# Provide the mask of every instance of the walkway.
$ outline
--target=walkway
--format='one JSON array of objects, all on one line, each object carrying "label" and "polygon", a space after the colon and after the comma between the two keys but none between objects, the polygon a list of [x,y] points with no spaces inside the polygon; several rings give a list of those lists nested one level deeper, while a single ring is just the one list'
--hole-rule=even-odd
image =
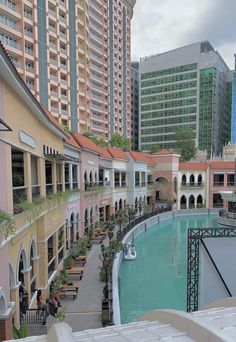
[{"label": "walkway", "polygon": [[[66,305],[66,316],[64,322],[69,324],[72,328],[73,332],[82,331],[88,329],[101,328],[101,305],[103,290],[104,283],[99,280],[99,273],[102,262],[99,258],[99,254],[101,254],[100,244],[94,244],[89,252],[85,266],[83,278],[79,283],[80,285],[78,298],[74,300],[70,298],[66,298],[61,300],[62,305]],[[74,283],[78,282],[71,278]]]}]

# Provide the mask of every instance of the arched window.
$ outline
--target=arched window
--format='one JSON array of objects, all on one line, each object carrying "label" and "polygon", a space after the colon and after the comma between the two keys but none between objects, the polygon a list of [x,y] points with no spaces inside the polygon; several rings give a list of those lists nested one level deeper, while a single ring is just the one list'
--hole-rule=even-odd
[{"label": "arched window", "polygon": [[92,171],[90,171],[89,178],[90,186],[94,185],[93,184],[93,178]]},{"label": "arched window", "polygon": [[176,195],[177,193],[177,179],[175,176],[174,181],[174,191]]},{"label": "arched window", "polygon": [[95,172],[94,177],[94,182],[97,186],[98,185],[97,182],[98,182],[97,177],[97,172]]},{"label": "arched window", "polygon": [[88,209],[85,209],[84,218],[84,225],[85,231],[87,234],[88,230]]},{"label": "arched window", "polygon": [[198,176],[198,186],[201,186],[202,184],[202,176],[200,173]]},{"label": "arched window", "polygon": [[195,199],[193,195],[192,194],[189,198],[189,206],[190,210],[191,208],[195,208]]},{"label": "arched window", "polygon": [[181,180],[182,184],[182,185],[186,185],[186,181],[187,183],[186,179],[186,175],[184,174],[182,177],[182,182]]},{"label": "arched window", "polygon": [[186,198],[184,195],[181,197],[180,204],[180,209],[186,209],[187,205],[186,206],[187,202]]},{"label": "arched window", "polygon": [[84,173],[84,180],[85,192],[87,190],[88,184],[88,178],[86,170]]},{"label": "arched window", "polygon": [[189,181],[190,185],[194,185],[195,181],[195,178],[193,174],[192,174],[189,179]]}]

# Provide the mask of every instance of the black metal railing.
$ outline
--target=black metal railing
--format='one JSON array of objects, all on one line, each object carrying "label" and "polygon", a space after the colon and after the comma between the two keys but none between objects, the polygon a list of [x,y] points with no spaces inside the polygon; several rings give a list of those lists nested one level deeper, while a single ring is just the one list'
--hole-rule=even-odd
[{"label": "black metal railing", "polygon": [[23,324],[46,324],[48,313],[46,306],[44,309],[26,309],[21,311],[20,314],[20,322],[21,326]]},{"label": "black metal railing", "polygon": [[40,185],[32,185],[32,199],[34,199],[40,196]]},{"label": "black metal railing", "polygon": [[204,182],[193,183],[189,182],[191,183],[181,183],[181,188],[199,188],[204,187]]}]

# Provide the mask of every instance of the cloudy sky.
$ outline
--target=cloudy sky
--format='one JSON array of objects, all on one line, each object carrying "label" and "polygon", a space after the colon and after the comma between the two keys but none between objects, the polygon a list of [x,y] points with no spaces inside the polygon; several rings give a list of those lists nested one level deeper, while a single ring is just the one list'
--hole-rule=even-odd
[{"label": "cloudy sky", "polygon": [[136,0],[132,22],[132,60],[137,60],[141,57],[159,53],[202,40],[209,40],[215,49],[219,51],[221,55],[231,69],[234,65],[234,53],[236,53],[236,0],[140,0]]}]

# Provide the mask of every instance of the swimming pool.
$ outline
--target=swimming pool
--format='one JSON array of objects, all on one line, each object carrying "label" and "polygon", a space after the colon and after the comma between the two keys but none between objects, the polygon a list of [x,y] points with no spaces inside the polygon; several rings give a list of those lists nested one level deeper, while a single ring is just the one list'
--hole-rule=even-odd
[{"label": "swimming pool", "polygon": [[147,230],[136,237],[134,242],[137,253],[137,258],[133,261],[126,261],[122,260],[119,271],[119,299],[120,305],[121,323],[126,323],[134,321],[142,314],[150,310],[171,308],[181,310],[186,310],[187,262],[187,228],[198,228],[210,226],[217,226],[217,215],[200,214],[202,215],[192,215],[180,216],[174,219],[169,219],[154,225]]}]

